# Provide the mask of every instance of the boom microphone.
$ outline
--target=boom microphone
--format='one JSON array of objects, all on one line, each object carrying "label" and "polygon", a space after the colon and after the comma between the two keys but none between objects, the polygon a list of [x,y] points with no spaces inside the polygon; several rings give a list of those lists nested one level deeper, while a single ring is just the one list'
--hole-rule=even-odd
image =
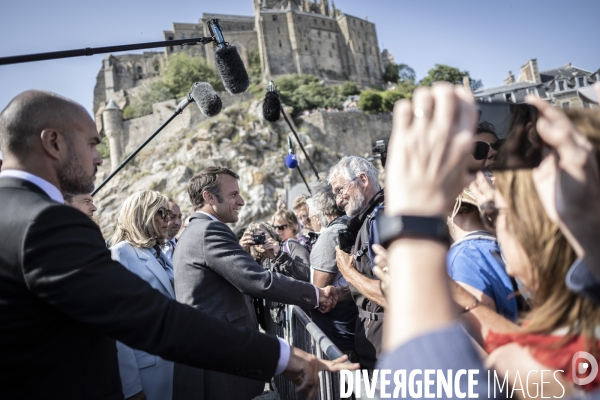
[{"label": "boom microphone", "polygon": [[275,122],[279,120],[281,111],[281,103],[279,95],[276,91],[273,81],[270,81],[265,98],[263,104],[263,115],[264,119],[271,122]]},{"label": "boom microphone", "polygon": [[206,23],[219,49],[214,52],[215,62],[216,66],[226,90],[231,94],[236,94],[245,92],[249,86],[250,82],[246,69],[236,47],[225,42],[217,19],[212,19]]},{"label": "boom microphone", "polygon": [[292,138],[288,137],[288,154],[286,157],[286,166],[291,169],[294,169],[298,167],[298,161],[293,151],[291,139]]},{"label": "boom microphone", "polygon": [[203,114],[208,117],[216,116],[222,110],[222,101],[214,89],[209,83],[201,82],[196,82],[192,87],[191,92],[188,97],[195,101]]}]

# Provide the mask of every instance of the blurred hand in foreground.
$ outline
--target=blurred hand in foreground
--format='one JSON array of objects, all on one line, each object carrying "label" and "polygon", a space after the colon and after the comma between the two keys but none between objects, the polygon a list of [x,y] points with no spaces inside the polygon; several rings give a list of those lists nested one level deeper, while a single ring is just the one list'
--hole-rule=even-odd
[{"label": "blurred hand in foreground", "polygon": [[440,82],[435,84],[430,88],[419,88],[415,90],[412,102],[405,99],[398,101],[394,108],[393,130],[388,148],[388,160],[386,166],[386,214],[393,215],[401,213],[425,216],[445,216],[460,192],[474,178],[468,172],[467,163],[472,146],[472,140],[477,119],[477,111],[472,93],[463,87]]},{"label": "blurred hand in foreground", "polygon": [[348,357],[345,355],[333,361],[322,360],[295,347],[291,347],[290,359],[287,367],[282,374],[286,378],[293,382],[297,387],[295,392],[306,394],[308,399],[314,399],[317,393],[320,383],[318,373],[324,371],[338,372],[342,370],[356,370],[361,366],[356,363],[347,363]]},{"label": "blurred hand in foreground", "polygon": [[[541,99],[531,96],[525,100],[536,107],[540,113],[537,124],[538,133],[545,143],[553,149],[533,172],[534,180],[538,194],[548,216],[553,222],[557,223],[577,253],[580,257],[589,252],[597,252],[594,238],[600,226],[600,175],[596,156],[597,152],[587,138],[579,131],[562,111]],[[598,83],[595,88],[600,91]]]}]

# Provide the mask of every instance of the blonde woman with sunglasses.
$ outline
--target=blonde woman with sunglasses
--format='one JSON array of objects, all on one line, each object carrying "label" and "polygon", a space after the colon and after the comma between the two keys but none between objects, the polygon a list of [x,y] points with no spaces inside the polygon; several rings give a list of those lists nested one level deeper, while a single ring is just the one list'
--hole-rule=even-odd
[{"label": "blonde woman with sunglasses", "polygon": [[[120,263],[126,268],[148,282],[154,288],[166,296],[175,299],[173,284],[173,266],[161,249],[167,234],[168,223],[172,216],[167,197],[157,191],[145,190],[134,194],[127,198],[120,209],[117,220],[117,228],[111,239],[112,258]],[[168,400],[172,398],[173,382],[173,363],[151,354],[131,348],[117,341],[119,368],[125,398],[142,399],[144,393],[148,400]]]}]

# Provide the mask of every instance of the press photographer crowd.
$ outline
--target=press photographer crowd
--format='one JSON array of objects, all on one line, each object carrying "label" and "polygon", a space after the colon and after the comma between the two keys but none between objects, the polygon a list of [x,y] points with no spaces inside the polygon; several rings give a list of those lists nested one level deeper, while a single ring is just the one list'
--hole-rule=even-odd
[{"label": "press photographer crowd", "polygon": [[[206,116],[218,115],[223,104],[209,83],[198,82],[167,121],[99,185],[95,183],[98,168],[103,162],[96,146],[102,141],[95,123],[83,106],[58,94],[33,89],[17,95],[0,114],[0,233],[3,242],[0,260],[0,399],[250,400],[260,395],[277,374],[295,383],[297,392],[312,400],[322,391],[325,372],[338,375],[341,398],[539,398],[600,399],[598,362],[600,347],[600,108],[558,108],[538,96],[528,96],[523,104],[477,102],[469,88],[442,82],[416,89],[411,98],[397,101],[393,111],[393,126],[389,142],[378,141],[373,149],[381,163],[351,154],[340,159],[320,178],[291,124],[292,133],[319,181],[310,187],[302,174],[308,193],[288,201],[264,198],[278,205],[273,215],[232,231],[244,202],[237,172],[222,165],[196,170],[186,186],[193,212],[185,216],[175,200],[151,188],[132,194],[120,204],[113,235],[104,239],[94,219],[94,195],[186,106],[194,101]],[[269,334],[269,324],[286,325],[285,305],[299,306],[344,356],[331,360],[295,347],[284,338]],[[216,19],[209,22],[211,37],[193,40],[216,43],[215,61],[225,87],[232,95],[248,89],[248,76],[235,47],[225,43]],[[264,119],[290,122],[271,83],[264,102]],[[286,166],[302,173],[289,138]],[[47,59],[44,54],[0,59],[5,63]],[[593,86],[600,99],[600,81]]]}]

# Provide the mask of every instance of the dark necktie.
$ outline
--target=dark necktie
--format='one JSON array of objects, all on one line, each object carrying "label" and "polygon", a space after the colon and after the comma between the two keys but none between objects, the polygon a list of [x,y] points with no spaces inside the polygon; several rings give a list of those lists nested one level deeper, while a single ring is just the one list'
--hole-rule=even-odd
[{"label": "dark necktie", "polygon": [[171,285],[174,290],[174,277],[172,269],[168,266],[166,262],[163,258],[161,254],[161,250],[159,245],[155,244],[153,247],[154,252],[155,250],[154,256],[165,271],[169,279]]}]

